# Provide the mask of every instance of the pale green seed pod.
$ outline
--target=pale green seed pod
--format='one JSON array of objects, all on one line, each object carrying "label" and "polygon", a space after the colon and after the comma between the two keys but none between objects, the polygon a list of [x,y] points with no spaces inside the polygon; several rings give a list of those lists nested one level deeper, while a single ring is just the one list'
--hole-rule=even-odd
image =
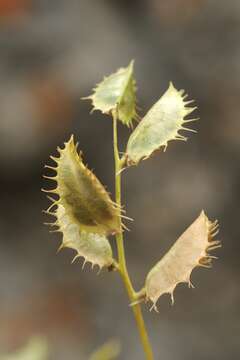
[{"label": "pale green seed pod", "polygon": [[121,68],[116,72],[107,77],[92,90],[94,90],[93,94],[82,99],[91,99],[93,107],[93,111],[98,110],[105,114],[115,114],[120,121],[124,124],[128,126],[132,126],[132,121],[137,118],[136,109],[136,83],[133,77],[133,69],[134,63],[132,60],[127,68]]},{"label": "pale green seed pod", "polygon": [[180,130],[186,130],[194,132],[196,131],[194,130],[183,127],[184,124],[198,119],[184,119],[186,116],[196,109],[196,107],[185,107],[193,101],[185,101],[186,96],[183,90],[177,91],[171,82],[168,89],[164,94],[151,108],[132,133],[129,139],[127,146],[126,154],[128,165],[138,164],[140,160],[149,158],[153,152],[163,147],[165,152],[169,141],[174,140],[181,140],[185,141],[188,139],[179,133]]},{"label": "pale green seed pod", "polygon": [[[56,175],[52,177],[45,176],[45,178],[53,180],[57,182],[57,187],[52,190],[43,190],[58,195],[58,199],[51,199],[53,203],[46,212],[47,213],[56,217],[56,221],[48,225],[58,226],[57,232],[63,233],[63,240],[60,249],[66,247],[71,248],[77,252],[74,260],[79,257],[84,257],[84,263],[89,262],[93,265],[97,265],[101,268],[104,266],[111,268],[114,263],[111,246],[106,236],[121,231],[120,209],[113,202],[103,186],[91,171],[83,164],[81,156],[77,152],[77,147],[74,143],[73,135],[66,144],[63,149],[58,149],[60,155],[59,158],[50,157],[57,163],[56,167],[46,166],[55,171]],[[55,206],[57,210],[51,211]]]},{"label": "pale green seed pod", "polygon": [[179,283],[185,282],[192,286],[190,279],[191,273],[196,266],[210,267],[212,259],[217,257],[208,255],[210,254],[207,252],[221,246],[219,241],[213,241],[213,237],[218,233],[218,225],[217,221],[213,222],[209,221],[203,210],[200,215],[187,229],[174,244],[167,254],[157,263],[147,275],[145,285],[146,299],[153,302],[153,308],[157,311],[156,304],[157,300],[165,293],[169,293],[171,296],[173,304],[173,294],[174,290]]}]

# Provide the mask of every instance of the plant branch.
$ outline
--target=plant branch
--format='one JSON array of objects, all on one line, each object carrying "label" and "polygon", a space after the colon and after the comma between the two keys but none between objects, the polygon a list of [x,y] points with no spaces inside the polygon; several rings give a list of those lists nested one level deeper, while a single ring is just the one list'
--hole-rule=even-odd
[{"label": "plant branch", "polygon": [[[129,276],[126,262],[123,235],[122,231],[116,235],[116,241],[117,245],[119,266],[118,269],[120,273],[126,288],[130,302],[133,303],[136,301],[137,295],[133,288],[132,283]],[[115,170],[115,192],[116,202],[121,208],[121,171],[123,162],[119,156],[118,145],[117,122],[117,115],[114,111],[113,116],[113,144],[114,148]],[[144,321],[140,304],[133,304],[132,309],[134,314],[142,344],[145,354],[147,360],[153,360],[153,354],[149,340]],[[119,220],[121,224],[121,219],[119,216]]]}]

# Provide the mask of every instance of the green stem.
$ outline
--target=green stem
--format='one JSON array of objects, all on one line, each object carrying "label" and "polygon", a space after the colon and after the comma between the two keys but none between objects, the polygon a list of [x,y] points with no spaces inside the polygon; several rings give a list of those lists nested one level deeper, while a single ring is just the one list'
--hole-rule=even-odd
[{"label": "green stem", "polygon": [[[133,303],[136,299],[136,293],[133,288],[132,283],[129,276],[127,267],[126,262],[124,244],[123,239],[123,235],[122,231],[116,235],[117,249],[118,251],[119,271],[126,288],[130,302]],[[113,113],[113,142],[114,148],[115,170],[115,190],[116,202],[121,208],[121,172],[123,163],[119,156],[118,146],[117,123],[117,115]],[[134,314],[142,344],[145,354],[147,360],[153,360],[153,354],[149,340],[144,321],[140,304],[136,304],[131,306]],[[119,220],[121,224],[121,219],[119,219]]]}]

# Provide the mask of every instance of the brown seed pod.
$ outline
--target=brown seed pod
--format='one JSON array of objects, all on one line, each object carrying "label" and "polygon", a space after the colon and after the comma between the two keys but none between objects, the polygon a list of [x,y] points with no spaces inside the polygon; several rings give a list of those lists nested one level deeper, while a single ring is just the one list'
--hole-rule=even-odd
[{"label": "brown seed pod", "polygon": [[166,293],[170,293],[173,302],[173,294],[174,290],[179,283],[185,282],[192,286],[190,279],[191,273],[196,266],[211,267],[211,260],[216,257],[209,255],[209,251],[217,248],[221,246],[219,241],[214,241],[213,238],[218,232],[218,221],[211,222],[207,217],[203,211],[202,211],[200,215],[187,229],[174,244],[167,254],[154,266],[147,276],[145,285],[146,295],[146,299],[153,302],[153,308],[157,311],[156,303],[160,296]]}]

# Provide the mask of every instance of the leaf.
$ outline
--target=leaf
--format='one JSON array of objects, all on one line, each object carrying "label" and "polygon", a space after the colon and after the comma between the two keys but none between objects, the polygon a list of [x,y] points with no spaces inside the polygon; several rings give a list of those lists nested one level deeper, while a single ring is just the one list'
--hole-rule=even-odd
[{"label": "leaf", "polygon": [[92,267],[97,264],[101,269],[103,266],[110,267],[112,266],[114,261],[112,255],[112,250],[108,240],[105,235],[101,235],[94,233],[90,233],[85,231],[81,229],[77,223],[72,223],[62,205],[58,205],[57,209],[55,212],[57,219],[55,223],[59,228],[58,232],[59,231],[63,233],[63,240],[60,249],[67,247],[77,251],[77,255],[74,257],[73,262],[79,257],[84,257],[84,262],[83,266],[88,262],[92,263]]},{"label": "leaf", "polygon": [[126,153],[128,165],[135,165],[142,159],[144,160],[150,157],[152,153],[162,147],[166,150],[169,141],[174,140],[181,140],[185,141],[188,139],[179,133],[180,130],[188,130],[194,132],[196,131],[184,127],[183,124],[197,119],[192,119],[184,120],[184,117],[196,109],[196,107],[185,107],[193,101],[185,101],[186,95],[184,95],[184,90],[177,91],[171,82],[168,89],[164,94],[152,107],[145,116],[132,133],[128,141]]},{"label": "leaf", "polygon": [[132,120],[137,118],[136,109],[136,83],[133,77],[133,69],[134,63],[132,60],[127,68],[120,68],[117,72],[107,77],[105,77],[103,81],[96,86],[92,95],[91,95],[82,99],[88,99],[92,100],[93,110],[99,110],[105,114],[109,114],[112,112],[117,112],[118,119],[124,124],[128,126],[132,126]]},{"label": "leaf", "polygon": [[91,355],[90,360],[113,360],[117,358],[119,356],[120,352],[120,345],[118,341],[113,339],[106,343],[98,349]]},{"label": "leaf", "polygon": [[211,267],[211,260],[216,257],[209,255],[208,251],[210,251],[221,246],[219,241],[213,241],[213,237],[218,233],[218,225],[217,221],[213,222],[209,221],[203,210],[200,215],[180,237],[165,256],[154,266],[147,276],[145,286],[147,300],[151,300],[153,303],[153,308],[157,311],[156,303],[160,296],[166,293],[170,293],[173,302],[173,293],[177,284],[184,282],[188,283],[190,288],[192,285],[190,279],[191,274],[194,268],[198,266]]},{"label": "leaf", "polygon": [[57,187],[52,190],[42,190],[49,193],[57,194],[59,198],[55,200],[46,213],[52,214],[50,210],[55,205],[63,205],[70,223],[75,224],[83,231],[91,233],[103,234],[105,235],[119,233],[121,228],[120,214],[120,210],[117,206],[110,198],[104,187],[91,171],[83,164],[81,156],[77,152],[77,147],[74,143],[73,135],[66,144],[63,149],[57,148],[61,157],[50,157],[57,163],[56,167],[46,166],[56,172],[56,176],[51,177],[45,176],[43,177],[57,181]]}]

